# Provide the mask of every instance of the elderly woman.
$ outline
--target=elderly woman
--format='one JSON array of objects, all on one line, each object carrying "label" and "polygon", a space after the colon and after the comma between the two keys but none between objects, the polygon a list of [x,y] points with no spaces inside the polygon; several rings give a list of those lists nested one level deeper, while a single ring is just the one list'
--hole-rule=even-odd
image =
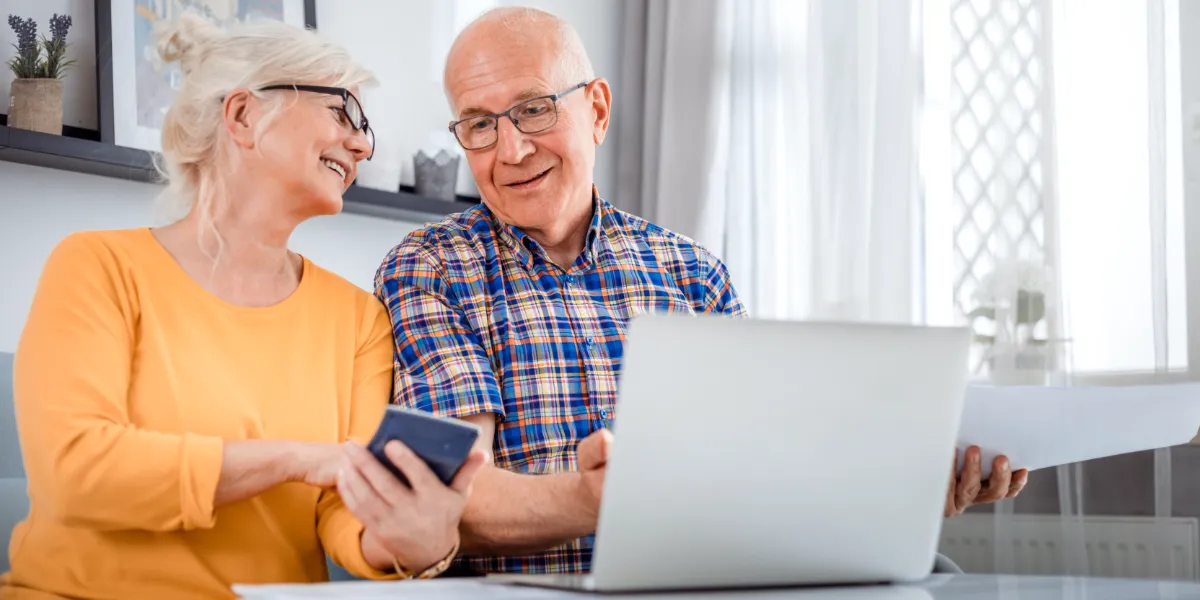
[{"label": "elderly woman", "polygon": [[359,162],[372,156],[374,141],[356,91],[373,78],[341,49],[306,31],[280,24],[243,25],[225,32],[192,15],[159,32],[162,58],[182,64],[183,84],[163,123],[162,144],[168,195],[184,208],[182,219],[161,228],[76,233],[58,244],[46,263],[16,354],[15,396],[19,433],[28,472],[32,512],[13,532],[10,572],[0,579],[0,597],[145,598],[232,598],[231,584],[327,580],[326,555],[359,577],[382,579],[435,576],[458,551],[458,521],[483,453],[474,453],[451,486],[443,486],[412,453],[394,441],[388,455],[414,485],[402,485],[361,445],[376,429],[391,395],[393,345],[388,315],[375,297],[288,249],[289,236],[306,218],[337,213]]}]

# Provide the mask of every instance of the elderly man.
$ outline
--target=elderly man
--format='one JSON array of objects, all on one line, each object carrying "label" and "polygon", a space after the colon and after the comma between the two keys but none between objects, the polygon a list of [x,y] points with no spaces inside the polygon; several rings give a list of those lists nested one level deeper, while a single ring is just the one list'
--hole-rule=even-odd
[{"label": "elderly man", "polygon": [[[626,320],[649,310],[745,315],[724,264],[693,241],[616,209],[601,198],[592,182],[596,150],[608,133],[612,102],[608,81],[596,77],[578,35],[568,24],[550,14],[526,8],[498,8],[465,27],[450,50],[445,67],[445,90],[454,116],[451,129],[463,147],[483,204],[413,233],[387,256],[376,277],[376,293],[390,310],[396,343],[395,402],[473,422],[482,428],[481,444],[489,453],[489,465],[478,475],[462,528],[463,566],[474,572],[578,572],[588,570],[608,451]],[[996,465],[997,475],[981,490],[977,449],[947,496],[947,514],[1015,493],[1024,483],[1023,472],[1010,480],[1006,463]]]}]

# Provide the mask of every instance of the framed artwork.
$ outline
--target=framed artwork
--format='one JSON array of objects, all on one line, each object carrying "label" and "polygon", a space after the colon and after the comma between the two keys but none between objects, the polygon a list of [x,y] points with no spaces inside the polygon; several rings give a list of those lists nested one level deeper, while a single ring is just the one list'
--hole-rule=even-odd
[{"label": "framed artwork", "polygon": [[276,20],[302,27],[316,28],[315,0],[95,0],[99,124],[101,141],[121,146],[157,152],[161,150],[161,127],[165,113],[174,97],[180,81],[179,64],[164,64],[158,58],[153,37],[156,22],[172,19],[187,11],[199,13],[219,24],[260,19]]}]

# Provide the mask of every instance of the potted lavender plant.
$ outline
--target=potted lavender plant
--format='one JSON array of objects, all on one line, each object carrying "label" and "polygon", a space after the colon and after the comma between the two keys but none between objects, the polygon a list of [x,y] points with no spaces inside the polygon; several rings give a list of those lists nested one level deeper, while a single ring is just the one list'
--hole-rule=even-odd
[{"label": "potted lavender plant", "polygon": [[25,19],[12,15],[8,16],[8,23],[17,35],[16,55],[7,62],[15,77],[11,84],[8,114],[8,125],[12,127],[60,135],[62,131],[62,77],[74,61],[66,60],[67,43],[66,38],[72,22],[70,16],[55,14],[50,21],[51,37],[38,39],[36,22],[30,18]]}]

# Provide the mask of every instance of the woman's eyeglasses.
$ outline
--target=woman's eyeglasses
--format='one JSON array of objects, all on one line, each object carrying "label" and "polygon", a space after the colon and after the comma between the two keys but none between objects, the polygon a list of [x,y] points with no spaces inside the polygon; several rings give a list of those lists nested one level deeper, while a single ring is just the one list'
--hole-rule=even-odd
[{"label": "woman's eyeglasses", "polygon": [[362,131],[368,140],[371,150],[366,160],[372,160],[375,148],[375,138],[361,105],[357,98],[345,88],[299,84],[278,84],[258,88],[262,91],[288,89],[338,96],[342,98],[342,106],[339,110],[343,113],[352,128],[358,131]]}]

